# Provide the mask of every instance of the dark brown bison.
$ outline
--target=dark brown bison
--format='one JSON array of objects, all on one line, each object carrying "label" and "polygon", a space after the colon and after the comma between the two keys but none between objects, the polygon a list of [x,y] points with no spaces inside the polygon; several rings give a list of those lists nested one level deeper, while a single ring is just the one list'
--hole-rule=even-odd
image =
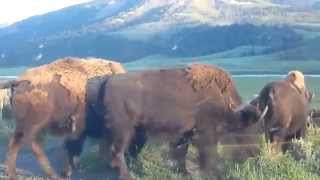
[{"label": "dark brown bison", "polygon": [[303,89],[298,87],[294,85],[293,81],[287,79],[279,81],[269,83],[260,91],[258,98],[253,102],[261,109],[268,107],[267,113],[265,117],[264,125],[264,129],[266,137],[271,143],[271,150],[274,152],[285,151],[288,147],[286,142],[294,138],[299,138],[305,135],[307,119],[308,119],[308,106],[310,99],[306,92],[303,85]]},{"label": "dark brown bison", "polygon": [[[77,155],[81,154],[81,150],[84,142],[84,138],[87,136],[100,139],[100,154],[107,160],[111,159],[105,155],[110,153],[109,147],[111,139],[111,134],[110,130],[105,128],[104,116],[103,111],[104,108],[101,101],[103,92],[102,86],[104,86],[109,75],[105,75],[103,76],[98,76],[88,79],[86,87],[86,127],[84,133],[78,139],[74,139],[72,144],[66,149],[73,149],[73,151],[77,151]],[[144,130],[137,128],[136,132],[129,149],[129,154],[131,158],[136,158],[141,149],[144,145],[146,141],[146,135]]]},{"label": "dark brown bison", "polygon": [[199,155],[200,167],[202,171],[207,173],[210,168],[214,168],[214,161],[211,161],[211,155],[215,155],[209,149],[216,146],[220,134],[225,131],[229,131],[246,127],[258,120],[259,111],[251,105],[237,110],[233,110],[242,102],[229,75],[223,70],[213,66],[203,65],[192,65],[187,68],[155,70],[135,72],[109,77],[103,85],[100,96],[102,108],[101,110],[104,116],[106,127],[111,130],[112,140],[112,160],[111,165],[119,170],[120,177],[124,179],[131,179],[125,160],[124,155],[137,131],[137,129],[142,129],[149,135],[168,134],[173,141],[173,146],[177,154],[176,159],[178,163],[178,170],[182,172],[187,172],[185,165],[185,160],[188,148],[188,142],[190,141],[195,144],[199,151]]},{"label": "dark brown bison", "polygon": [[81,152],[83,141],[87,135],[86,125],[89,124],[86,120],[90,120],[86,107],[86,100],[89,96],[86,96],[87,80],[98,75],[106,75],[125,72],[119,63],[97,59],[87,59],[67,58],[52,63],[28,70],[17,79],[0,85],[0,89],[7,88],[11,88],[11,98],[10,98],[13,114],[16,121],[16,128],[10,141],[6,163],[8,167],[8,172],[9,179],[16,179],[16,175],[15,170],[17,154],[20,149],[23,145],[30,145],[40,164],[49,177],[53,178],[57,177],[41,147],[38,140],[40,133],[44,131],[48,131],[55,135],[59,135],[65,137],[65,145],[68,155],[68,159],[64,173],[64,175],[71,175],[71,171],[74,166],[74,160]]}]

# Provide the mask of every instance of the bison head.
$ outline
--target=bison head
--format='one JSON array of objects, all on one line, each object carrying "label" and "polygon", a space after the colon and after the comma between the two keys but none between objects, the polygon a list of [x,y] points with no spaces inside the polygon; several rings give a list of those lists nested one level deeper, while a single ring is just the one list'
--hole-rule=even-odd
[{"label": "bison head", "polygon": [[236,129],[241,129],[246,128],[264,119],[265,116],[268,110],[268,107],[267,107],[262,111],[261,111],[255,106],[251,104],[246,104],[241,106],[234,111],[234,115],[236,120],[233,122]]}]

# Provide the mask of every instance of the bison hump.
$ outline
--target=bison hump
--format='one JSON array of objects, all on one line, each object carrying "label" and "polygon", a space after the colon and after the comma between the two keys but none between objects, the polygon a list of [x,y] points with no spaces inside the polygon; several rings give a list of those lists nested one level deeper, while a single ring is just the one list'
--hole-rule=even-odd
[{"label": "bison hump", "polygon": [[19,79],[23,80],[27,80],[31,81],[32,85],[45,85],[51,82],[58,76],[60,77],[59,80],[62,86],[63,86],[75,95],[81,99],[84,99],[85,95],[87,81],[91,78],[97,76],[108,75],[120,73],[125,73],[125,71],[121,64],[116,62],[101,59],[91,58],[86,58],[84,59],[80,58],[68,57],[67,58],[61,59],[49,64],[30,69],[20,76]]}]

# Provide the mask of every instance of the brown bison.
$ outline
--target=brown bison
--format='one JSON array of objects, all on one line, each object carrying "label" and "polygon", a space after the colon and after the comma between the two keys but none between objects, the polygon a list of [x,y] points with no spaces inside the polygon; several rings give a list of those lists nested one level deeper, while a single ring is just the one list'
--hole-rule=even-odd
[{"label": "brown bison", "polygon": [[17,79],[0,85],[0,89],[5,88],[11,88],[11,98],[10,98],[13,114],[16,121],[16,128],[13,135],[10,140],[9,145],[6,163],[8,167],[7,172],[10,179],[16,179],[16,175],[15,170],[17,154],[20,149],[23,145],[30,145],[32,150],[46,174],[53,179],[58,177],[52,168],[39,142],[40,133],[44,131],[48,131],[56,135],[60,135],[66,138],[65,145],[69,156],[64,175],[70,175],[73,166],[75,157],[80,154],[82,146],[77,144],[82,144],[86,136],[86,124],[90,124],[85,120],[89,119],[86,109],[86,93],[87,80],[95,76],[126,72],[119,63],[97,59],[87,59],[67,58],[29,70]]},{"label": "brown bison", "polygon": [[264,123],[264,129],[266,137],[271,143],[271,150],[274,152],[284,151],[288,148],[286,142],[294,138],[299,138],[305,135],[307,119],[308,119],[308,106],[310,99],[310,94],[306,89],[304,83],[304,79],[302,73],[295,71],[290,72],[286,79],[280,81],[268,83],[260,92],[258,98],[254,101],[260,109],[268,108]]},{"label": "brown bison", "polygon": [[111,130],[112,140],[112,160],[111,165],[119,170],[120,178],[127,179],[131,179],[125,160],[124,155],[133,139],[138,129],[144,130],[147,134],[152,135],[167,134],[174,140],[172,144],[177,154],[176,159],[178,163],[178,170],[182,172],[187,172],[185,165],[185,160],[188,148],[188,142],[190,141],[195,144],[199,151],[200,168],[204,172],[208,173],[210,168],[214,168],[214,161],[211,161],[211,155],[215,155],[209,149],[216,146],[220,134],[225,131],[229,131],[246,127],[258,120],[259,111],[252,106],[248,106],[235,110],[241,102],[240,98],[233,82],[228,73],[221,69],[213,66],[203,65],[192,65],[187,68],[154,70],[137,72],[130,72],[126,74],[117,75],[107,78],[106,82],[102,85],[100,97],[102,108],[101,110],[104,116],[106,127]]}]

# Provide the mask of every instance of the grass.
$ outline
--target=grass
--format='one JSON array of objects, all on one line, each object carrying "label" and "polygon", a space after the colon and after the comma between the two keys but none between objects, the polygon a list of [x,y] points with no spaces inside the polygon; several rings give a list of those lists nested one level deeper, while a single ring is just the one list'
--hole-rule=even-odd
[{"label": "grass", "polygon": [[[303,154],[303,158],[298,159],[294,156],[297,150],[281,155],[279,155],[275,158],[269,154],[267,144],[263,141],[260,142],[261,151],[259,155],[248,159],[243,162],[235,162],[231,160],[225,160],[219,161],[219,166],[224,177],[231,180],[315,180],[320,179],[320,153],[320,144],[316,137],[319,135],[319,128],[308,128],[308,136],[303,140],[296,141],[295,143],[299,148],[300,153]],[[173,180],[183,180],[185,179],[196,180],[215,179],[215,177],[203,177],[199,176],[197,162],[195,161],[196,157],[196,152],[194,148],[191,148],[187,163],[189,166],[189,170],[194,176],[190,177],[186,177],[176,173],[168,155],[168,149],[166,145],[155,142],[147,145],[140,155],[137,161],[129,161],[131,171],[138,179],[145,180],[160,180],[164,179]],[[87,155],[82,160],[82,164],[85,165],[89,162],[97,162],[92,160],[92,155]],[[100,168],[92,164],[91,163],[90,168]],[[98,158],[96,155],[94,159]]]},{"label": "grass", "polygon": [[[226,152],[223,151],[223,145],[220,145],[220,153],[222,160],[218,161],[218,165],[223,177],[229,180],[320,180],[320,142],[319,138],[320,132],[320,128],[315,125],[308,127],[307,136],[303,139],[293,141],[292,148],[287,153],[282,155],[272,156],[268,150],[268,145],[261,136],[260,141],[258,142],[261,152],[255,156],[240,162],[227,158]],[[187,162],[188,169],[192,176],[188,177],[183,176],[177,173],[169,155],[169,150],[167,144],[157,140],[147,144],[135,162],[131,159],[128,160],[131,173],[140,180],[160,180],[164,179],[173,180],[197,180],[218,179],[214,177],[203,177],[199,175],[199,169],[197,161],[197,152],[194,147],[190,147],[188,155]],[[101,158],[95,153],[88,153],[82,157],[81,162],[82,166],[89,171],[93,171],[97,169],[101,169],[101,166],[105,167],[106,163],[101,161]]]},{"label": "grass", "polygon": [[[319,134],[319,128],[309,127],[307,137],[303,140],[295,140],[294,144],[296,148],[292,148],[292,150],[285,154],[279,156],[275,158],[269,155],[267,145],[264,141],[261,145],[260,143],[261,151],[259,156],[246,160],[244,163],[238,164],[231,163],[229,166],[230,169],[229,174],[230,179],[249,180],[254,180],[259,179],[264,180],[270,180],[268,179],[277,180],[287,179],[294,180],[305,180],[303,179],[313,180],[320,179],[319,173],[320,171],[320,164],[319,153],[320,147],[319,141],[315,139]],[[297,158],[297,152],[300,155]]]},{"label": "grass", "polygon": [[309,73],[319,73],[319,68],[320,62],[318,59],[298,60],[289,60],[283,59],[278,56],[284,56],[288,53],[284,52],[280,52],[272,54],[268,54],[251,56],[237,56],[233,54],[242,53],[233,51],[242,51],[241,47],[239,49],[231,50],[223,55],[220,55],[224,53],[222,53],[205,56],[194,57],[188,58],[177,58],[165,57],[160,55],[156,55],[147,57],[128,63],[124,64],[125,68],[129,70],[149,69],[158,68],[163,68],[183,66],[187,64],[195,63],[212,64],[222,67],[227,70],[233,73],[248,73],[252,74],[263,73],[284,73],[289,71],[293,69],[297,69]]},{"label": "grass", "polygon": [[[231,160],[227,160],[219,161],[219,166],[222,170],[223,176],[231,180],[315,180],[320,179],[320,144],[318,139],[319,133],[319,128],[311,127],[308,130],[309,133],[305,139],[294,142],[296,149],[283,155],[278,155],[275,159],[268,151],[267,144],[263,141],[260,142],[260,146],[261,150],[260,154],[254,157],[250,158],[243,162],[238,163]],[[131,169],[138,178],[142,180],[159,179],[175,179],[179,180],[188,179],[193,180],[216,179],[213,177],[205,178],[197,175],[197,170],[191,170],[192,173],[196,175],[191,177],[184,177],[176,173],[173,168],[168,162],[169,160],[166,154],[168,150],[164,145],[160,146],[157,144],[149,144],[142,152],[138,161],[131,164]],[[190,162],[196,159],[194,149],[191,149],[191,152],[188,158],[188,164],[194,167],[197,166],[196,162]],[[298,150],[301,155],[300,159],[297,159],[296,154]]]}]

